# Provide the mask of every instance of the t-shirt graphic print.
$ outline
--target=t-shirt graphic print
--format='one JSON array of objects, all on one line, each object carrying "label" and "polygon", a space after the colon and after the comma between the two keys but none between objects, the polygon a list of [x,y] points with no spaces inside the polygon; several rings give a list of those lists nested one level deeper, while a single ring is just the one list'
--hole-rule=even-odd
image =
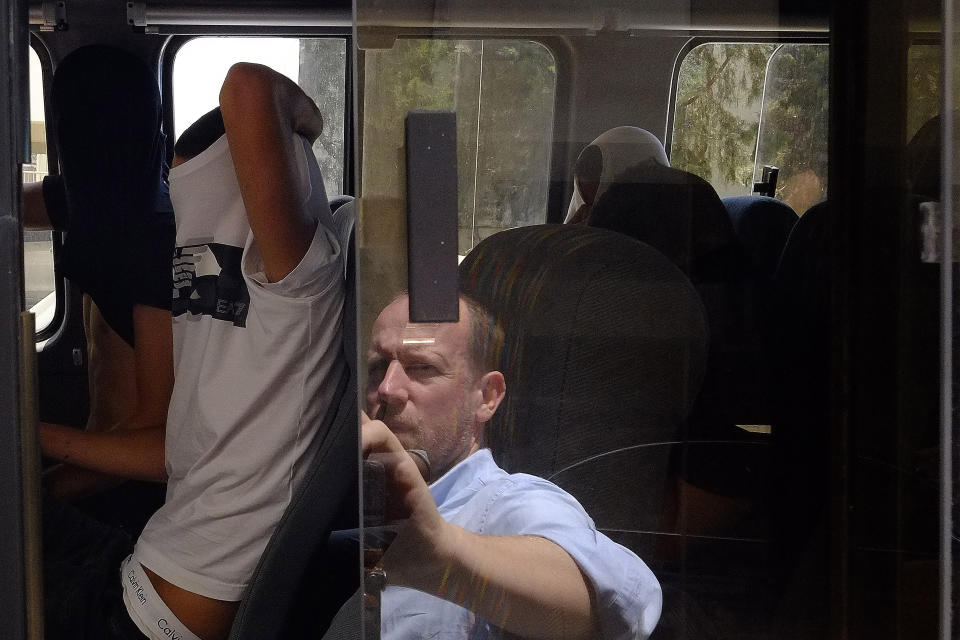
[{"label": "t-shirt graphic print", "polygon": [[187,313],[197,316],[204,315],[229,322],[238,327],[245,327],[250,298],[246,283],[241,272],[242,247],[198,240],[176,247],[173,260],[173,293],[172,312],[175,317]]}]

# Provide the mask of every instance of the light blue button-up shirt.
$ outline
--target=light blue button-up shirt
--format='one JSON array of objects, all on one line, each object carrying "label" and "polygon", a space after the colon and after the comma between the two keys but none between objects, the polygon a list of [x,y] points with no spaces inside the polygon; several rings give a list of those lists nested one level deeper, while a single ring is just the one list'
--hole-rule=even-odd
[{"label": "light blue button-up shirt", "polygon": [[[441,514],[446,520],[475,533],[490,535],[535,535],[551,540],[567,551],[590,581],[594,590],[604,639],[645,639],[652,632],[660,616],[662,599],[659,583],[646,565],[633,553],[597,531],[592,520],[574,498],[549,481],[526,474],[508,474],[495,464],[489,450],[483,449],[462,461],[429,487]],[[389,585],[382,595],[382,639],[387,640],[451,639],[478,640],[513,637],[458,605],[413,589]]]}]

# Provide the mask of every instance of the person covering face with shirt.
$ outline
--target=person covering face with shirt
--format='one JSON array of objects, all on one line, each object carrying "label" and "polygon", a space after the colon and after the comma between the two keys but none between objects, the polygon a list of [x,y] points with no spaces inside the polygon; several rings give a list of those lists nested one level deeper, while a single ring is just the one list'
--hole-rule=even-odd
[{"label": "person covering face with shirt", "polygon": [[[364,456],[381,461],[385,467],[387,515],[403,522],[382,563],[388,581],[381,604],[382,638],[417,638],[440,632],[454,638],[520,637],[529,638],[647,638],[661,615],[661,591],[655,577],[636,555],[601,534],[576,500],[551,482],[525,474],[508,474],[497,466],[484,443],[484,428],[507,393],[503,375],[490,364],[501,335],[487,313],[474,302],[461,297],[459,322],[435,325],[410,325],[407,296],[401,296],[385,308],[374,324],[368,356],[367,409],[380,420],[363,419],[362,440]],[[429,487],[409,450],[423,450],[429,460]]]}]

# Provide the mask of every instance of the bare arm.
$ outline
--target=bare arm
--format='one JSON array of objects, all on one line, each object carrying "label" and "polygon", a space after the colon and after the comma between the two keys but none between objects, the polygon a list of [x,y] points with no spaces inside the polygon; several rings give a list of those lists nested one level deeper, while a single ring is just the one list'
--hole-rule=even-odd
[{"label": "bare arm", "polygon": [[137,425],[134,417],[122,427],[104,432],[81,431],[67,426],[45,423],[40,424],[40,444],[44,454],[58,461],[100,473],[132,479],[154,480],[161,481],[166,479],[164,463],[164,429],[156,426],[148,427]]},{"label": "bare arm", "polygon": [[220,92],[220,104],[228,141],[250,226],[264,263],[265,273],[269,281],[276,282],[284,277],[297,266],[309,247],[316,227],[316,218],[304,205],[299,186],[294,135],[298,133],[313,141],[318,137],[322,129],[322,119],[316,106],[295,83],[265,66],[249,63],[237,63],[229,71]]},{"label": "bare arm", "polygon": [[23,185],[21,197],[24,228],[28,230],[46,230],[51,228],[51,225],[44,200],[42,182],[32,182]]},{"label": "bare arm", "polygon": [[499,537],[474,534],[447,522],[442,518],[415,464],[397,439],[381,421],[365,421],[362,434],[364,456],[373,454],[384,463],[391,491],[389,498],[407,521],[383,559],[389,583],[412,587],[467,607],[483,618],[510,632],[524,637],[572,639],[597,637],[597,620],[591,587],[575,562],[561,547],[546,539],[532,536]]},{"label": "bare arm", "polygon": [[[166,414],[173,383],[171,312],[139,304],[133,309],[135,342],[133,374],[136,380],[136,404],[133,414],[107,431],[83,431],[70,427],[45,423],[40,424],[40,442],[44,455],[69,465],[56,470],[56,476],[47,479],[53,491],[66,497],[93,488],[103,488],[115,481],[100,474],[136,479],[165,480],[164,441]],[[108,395],[110,388],[99,392]],[[110,357],[108,353],[97,357]]]}]

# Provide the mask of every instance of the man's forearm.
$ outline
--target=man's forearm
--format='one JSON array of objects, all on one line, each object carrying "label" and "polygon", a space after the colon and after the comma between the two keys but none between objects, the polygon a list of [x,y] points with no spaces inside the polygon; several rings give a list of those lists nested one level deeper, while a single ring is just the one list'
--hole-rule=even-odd
[{"label": "man's forearm", "polygon": [[[420,565],[414,574],[401,570],[396,578],[405,584],[463,606],[502,629],[523,637],[561,639],[597,638],[598,630],[592,591],[587,580],[569,554],[553,542],[540,537],[528,536],[488,536],[475,534],[448,523],[447,541],[428,565]],[[388,581],[394,572],[387,568]]]},{"label": "man's forearm", "polygon": [[78,467],[124,478],[161,481],[166,479],[164,452],[164,430],[162,426],[153,426],[131,429],[115,429],[110,431],[92,432],[56,424],[40,423],[39,436],[42,453],[51,459]]}]

